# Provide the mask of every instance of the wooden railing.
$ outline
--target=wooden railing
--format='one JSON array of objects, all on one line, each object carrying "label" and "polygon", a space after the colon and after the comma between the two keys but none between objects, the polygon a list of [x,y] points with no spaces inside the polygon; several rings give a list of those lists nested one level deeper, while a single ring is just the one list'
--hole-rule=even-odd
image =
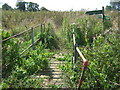
[{"label": "wooden railing", "polygon": [[77,45],[75,36],[75,32],[74,25],[76,24],[72,24],[73,26],[72,30],[73,34],[72,32],[73,38],[74,52],[73,63],[75,64],[78,58],[78,53],[81,58],[82,58],[83,64],[82,70],[79,82],[78,83],[78,90],[80,90],[80,88],[82,84],[83,79],[85,70],[86,70],[88,64],[88,60],[86,60],[84,56],[79,49],[78,45]]},{"label": "wooden railing", "polygon": [[32,47],[34,51],[35,47],[33,46],[39,41],[42,39],[40,38],[35,41],[34,40],[34,34],[35,28],[40,27],[40,33],[44,32],[45,30],[45,24],[41,24],[37,25],[29,29],[14,35],[7,38],[1,41],[4,42],[11,39],[19,36],[26,33],[31,31],[31,36],[32,44],[30,45],[19,54],[20,55],[21,55],[30,48]]}]

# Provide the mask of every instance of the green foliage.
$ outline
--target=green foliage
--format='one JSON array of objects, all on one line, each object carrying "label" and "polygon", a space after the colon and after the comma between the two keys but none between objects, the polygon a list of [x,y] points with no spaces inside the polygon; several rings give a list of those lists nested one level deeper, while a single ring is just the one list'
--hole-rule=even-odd
[{"label": "green foliage", "polygon": [[64,65],[60,65],[59,68],[63,71],[64,71],[66,77],[64,78],[66,78],[65,81],[67,83],[67,87],[72,88],[76,88],[75,85],[74,81],[75,75],[74,77],[75,73],[73,69],[73,66],[74,68],[72,61],[73,63],[72,58],[72,54],[64,56],[64,58],[59,58],[56,60],[64,61],[65,64]]},{"label": "green foliage", "polygon": [[55,49],[59,48],[57,44],[57,41],[58,39],[54,32],[51,24],[49,23],[47,27],[46,28],[45,32],[41,33],[40,38],[41,36],[42,42],[42,44],[44,44],[46,48],[53,49],[57,48]]},{"label": "green foliage", "polygon": [[[37,78],[32,78],[29,76],[23,76],[21,75],[21,71],[19,72],[15,71],[17,72],[11,73],[13,74],[6,79],[8,80],[3,80],[2,83],[2,89],[15,88],[16,89],[20,88],[18,89],[29,88],[41,88],[42,86],[43,79],[39,78],[35,79]],[[23,78],[19,78],[19,80],[16,75],[16,73],[19,77],[19,75]]]},{"label": "green foliage", "polygon": [[[39,71],[41,71],[47,68],[48,68],[49,64],[48,62],[50,61],[45,57],[49,57],[45,55],[48,55],[45,53],[41,53],[40,56],[37,50],[36,50],[34,51],[28,55],[27,56],[26,58],[28,59],[24,60],[24,65],[23,66],[26,71],[27,69],[27,71],[30,75],[35,73]],[[49,53],[49,55],[50,55],[50,54]]]},{"label": "green foliage", "polygon": [[17,5],[16,6],[18,10],[25,11],[26,9],[25,4],[27,3],[25,2],[17,2]]},{"label": "green foliage", "polygon": [[[85,50],[86,54],[85,54],[89,59],[89,68],[87,72],[88,73],[86,77],[89,77],[88,80],[91,79],[89,82],[89,87],[94,88],[98,87],[96,88],[106,89],[108,88],[109,90],[112,86],[112,88],[117,88],[118,86],[113,83],[117,83],[119,82],[118,78],[119,74],[118,69],[118,58],[120,58],[119,55],[120,50],[118,49],[119,45],[119,43],[116,43],[117,45],[118,46],[111,44],[117,42],[119,42],[118,36],[117,34],[113,34],[111,35],[106,36],[106,40],[105,38],[101,36],[100,36],[96,38],[98,39],[94,40],[93,47],[88,49],[89,50]],[[110,38],[114,36],[114,39]],[[109,40],[113,42],[111,43],[109,41]],[[117,52],[116,50],[117,48]],[[114,74],[115,73],[117,74]]]},{"label": "green foliage", "polygon": [[[74,29],[74,31],[76,39],[76,43],[81,46],[84,45],[86,45],[85,38],[85,36],[83,32],[80,28],[75,25],[74,26],[73,24],[72,29]],[[71,31],[72,31],[72,30],[71,29]]]},{"label": "green foliage", "polygon": [[106,9],[107,11],[108,9],[108,11],[113,9],[112,6],[108,6],[107,4]]},{"label": "green foliage", "polygon": [[17,6],[16,4],[18,10],[25,11],[39,11],[39,5],[37,3],[29,2],[17,2]]},{"label": "green foliage", "polygon": [[50,11],[44,7],[41,7],[40,10],[43,11]]},{"label": "green foliage", "polygon": [[108,29],[112,27],[112,22],[109,20],[105,20],[104,25],[104,29]]},{"label": "green foliage", "polygon": [[[120,44],[117,42],[120,42],[119,35],[120,34],[115,33],[110,34],[106,34],[105,37],[101,36],[99,36],[95,39],[94,40],[92,46],[87,46],[84,48],[80,48],[84,55],[87,59],[89,63],[87,70],[86,70],[82,86],[82,89],[87,89],[85,88],[94,89],[115,89],[119,88],[119,64],[120,52],[120,48],[119,50]],[[63,57],[63,59],[59,59],[57,60],[62,60],[67,64],[60,66],[60,68],[65,72],[67,80],[66,78],[66,82],[67,81],[69,86],[73,87],[77,87],[78,81],[80,77],[81,73],[81,69],[82,65],[81,59],[78,59],[76,64],[72,64],[72,57],[71,59],[69,55],[68,58],[65,58],[65,62]],[[74,82],[74,78],[76,79]],[[75,69],[72,68],[74,67]],[[78,72],[75,72],[76,71]]]},{"label": "green foliage", "polygon": [[[73,42],[72,41],[72,26],[70,26],[71,22],[75,22],[77,24],[73,27],[75,30],[76,42],[77,42],[79,46],[81,51],[89,62],[89,66],[85,72],[85,74],[82,85],[82,89],[101,89],[99,90],[108,89],[117,89],[119,86],[119,65],[120,51],[119,47],[120,47],[119,31],[116,26],[118,25],[118,12],[112,11],[113,12],[107,11],[106,14],[111,17],[111,21],[105,21],[105,28],[103,29],[103,21],[94,15],[89,17],[85,15],[84,16],[84,12],[72,12],[74,11],[68,12],[57,12],[53,11],[49,12],[45,11],[36,12],[4,11],[3,12],[3,28],[6,28],[9,32],[3,31],[2,36],[3,40],[4,39],[12,35],[22,31],[26,29],[36,25],[37,24],[43,23],[43,20],[45,23],[52,22],[47,25],[46,26],[45,30],[39,35],[34,38],[36,39],[41,38],[41,41],[37,44],[35,45],[35,49],[34,51],[31,49],[23,54],[23,56],[19,57],[18,58],[19,54],[18,50],[22,52],[24,48],[19,48],[22,47],[26,47],[28,46],[26,45],[31,43],[30,36],[30,34],[25,34],[15,39],[11,39],[2,43],[4,44],[2,45],[3,49],[3,80],[2,84],[4,88],[12,87],[19,88],[17,87],[34,88],[40,88],[42,84],[42,78],[38,79],[32,78],[31,75],[35,77],[39,72],[49,67],[49,63],[48,59],[52,57],[53,55],[54,54],[49,52],[52,50],[55,50],[60,48],[60,51],[67,47],[67,51],[63,53],[66,53],[70,55],[65,55],[64,58],[58,58],[56,59],[65,62],[65,64],[60,66],[61,70],[63,70],[64,71],[66,76],[64,80],[67,82],[67,87],[72,88],[76,88],[81,74],[82,61],[79,57],[76,64],[73,64],[72,57]],[[58,85],[54,86],[51,85],[52,88],[59,88],[62,87]],[[20,42],[24,42],[25,43],[20,43]],[[46,50],[46,49],[50,49],[50,50]],[[25,36],[27,37],[22,37]]]},{"label": "green foliage", "polygon": [[27,9],[26,7],[27,11],[39,11],[39,5],[36,3],[30,2],[26,2],[27,4]]},{"label": "green foliage", "polygon": [[[41,71],[49,67],[49,60],[46,58],[51,58],[53,54],[49,52],[47,51],[49,50],[43,50],[43,47],[39,47],[39,44],[37,48],[37,44],[36,46],[37,50],[30,50],[23,55],[25,56],[19,56],[19,48],[20,46],[17,39],[9,39],[11,40],[4,41],[2,45],[3,48],[2,55],[3,72],[2,73],[3,77],[2,88],[32,88],[30,87],[36,88],[40,88],[42,84],[42,78],[37,79],[35,78],[31,78],[30,75],[35,75],[35,77],[39,70],[40,71]],[[2,37],[3,39],[7,38],[11,36],[8,32],[3,30],[2,33]]]},{"label": "green foliage", "polygon": [[119,0],[114,0],[110,2],[111,5],[113,9],[118,10],[120,11],[120,4]]},{"label": "green foliage", "polygon": [[5,3],[6,4],[2,5],[2,9],[5,10],[12,10],[12,7]]},{"label": "green foliage", "polygon": [[[18,50],[19,52],[19,47],[17,41],[16,41],[13,39],[6,41],[2,43],[2,48],[3,46],[2,53],[2,66],[3,70],[2,68],[3,72],[2,73],[5,78],[7,76],[11,73],[12,69],[14,69],[15,65],[20,63],[20,61],[16,59],[20,58],[19,57],[19,53]],[[8,32],[4,31],[2,31],[2,39],[4,39],[11,36],[10,35]],[[7,72],[9,73],[4,73]]]}]

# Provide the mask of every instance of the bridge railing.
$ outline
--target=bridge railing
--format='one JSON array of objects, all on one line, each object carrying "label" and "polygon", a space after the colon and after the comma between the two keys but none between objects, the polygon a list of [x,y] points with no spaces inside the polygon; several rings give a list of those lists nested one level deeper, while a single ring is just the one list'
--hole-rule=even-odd
[{"label": "bridge railing", "polygon": [[83,79],[85,70],[86,70],[88,64],[88,60],[86,60],[86,59],[79,49],[78,45],[77,45],[75,36],[75,32],[74,25],[76,24],[72,24],[73,28],[72,26],[72,33],[73,39],[74,53],[73,60],[73,64],[75,64],[78,58],[78,53],[79,55],[82,59],[83,65],[81,74],[80,79],[78,83],[78,90],[80,90],[80,88],[82,84]]},{"label": "bridge railing", "polygon": [[[21,52],[19,55],[21,56],[22,54],[32,47],[34,51],[35,47],[33,46],[39,41],[42,39],[40,38],[35,41],[35,37],[34,39],[35,35],[36,28],[40,27],[39,28],[39,33],[41,33],[45,31],[45,24],[40,24],[38,25],[37,25],[28,29],[24,31],[9,37],[1,41],[4,42],[10,40],[10,39],[18,37],[24,35],[23,37],[25,37],[24,33],[25,34],[26,33],[30,33],[31,35],[30,34],[31,40],[31,44],[22,51]],[[38,35],[38,32],[37,33]],[[24,42],[23,41],[23,43],[24,43]]]}]

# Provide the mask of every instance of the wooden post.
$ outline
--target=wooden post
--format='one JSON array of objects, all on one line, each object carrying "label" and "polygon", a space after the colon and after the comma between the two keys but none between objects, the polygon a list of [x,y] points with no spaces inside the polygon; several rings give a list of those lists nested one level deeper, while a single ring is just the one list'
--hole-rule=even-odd
[{"label": "wooden post", "polygon": [[75,35],[74,24],[73,25],[73,30],[72,28],[73,36],[73,43],[74,55],[73,63],[76,63],[77,59],[77,52],[76,48],[77,44],[76,42]]},{"label": "wooden post", "polygon": [[75,42],[74,49],[74,63],[76,63],[78,56],[77,49],[76,51],[77,44]]},{"label": "wooden post", "polygon": [[[77,49],[76,50],[77,45],[75,37],[74,25],[73,27],[73,48],[74,52],[73,59],[73,68],[76,73],[77,71],[75,66],[74,66],[77,60],[78,56]],[[76,81],[76,78],[75,79],[74,77],[74,81]],[[74,76],[75,78],[76,74],[74,74]]]},{"label": "wooden post", "polygon": [[31,30],[32,29],[31,37],[32,41],[32,43],[33,47],[32,45],[33,50],[35,50],[34,43],[34,28],[32,26]]},{"label": "wooden post", "polygon": [[103,30],[105,30],[105,16],[104,11],[104,7],[102,7],[102,11],[103,17]]},{"label": "wooden post", "polygon": [[[118,28],[118,32],[120,35],[120,12],[118,12],[118,26],[117,24]],[[120,3],[120,2],[119,1],[119,3]]]},{"label": "wooden post", "polygon": [[44,26],[44,33],[45,31],[45,24],[43,24]]},{"label": "wooden post", "polygon": [[74,32],[75,34],[74,29],[73,27],[73,46],[74,54],[73,61],[73,65],[76,61],[76,55],[75,57],[76,52],[75,48],[77,47],[75,47],[76,43],[75,39],[75,35]]},{"label": "wooden post", "polygon": [[42,24],[40,24],[40,31],[42,34]]}]

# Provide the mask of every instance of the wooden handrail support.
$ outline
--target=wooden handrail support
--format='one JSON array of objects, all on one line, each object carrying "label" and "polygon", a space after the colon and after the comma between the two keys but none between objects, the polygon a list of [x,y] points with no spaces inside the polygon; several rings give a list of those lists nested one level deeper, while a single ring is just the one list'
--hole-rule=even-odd
[{"label": "wooden handrail support", "polygon": [[88,64],[88,59],[87,61],[77,46],[76,49],[78,53],[82,59],[83,61],[83,66],[85,67],[82,67],[82,71],[80,79],[78,85],[78,90],[80,90],[80,86],[81,87],[84,74],[84,73],[86,69]]},{"label": "wooden handrail support", "polygon": [[[86,69],[88,64],[88,60],[86,60],[84,56],[79,49],[77,44],[76,41],[75,37],[75,33],[74,26],[72,30],[73,32],[73,37],[74,51],[74,63],[76,63],[77,58],[76,54],[77,56],[77,52],[79,54],[82,59],[83,63],[84,68],[83,66],[82,69],[82,71],[80,79],[78,85],[78,90],[80,90],[80,86],[81,87],[84,74],[84,73]],[[74,25],[75,25],[75,23],[71,24]]]},{"label": "wooden handrail support", "polygon": [[43,40],[40,38],[38,39],[34,42],[34,43],[29,46],[24,50],[23,50],[21,54],[20,52],[20,56],[26,51],[39,41]]},{"label": "wooden handrail support", "polygon": [[81,58],[82,58],[84,67],[87,67],[88,63],[88,59],[87,61],[77,46],[76,49]]}]

